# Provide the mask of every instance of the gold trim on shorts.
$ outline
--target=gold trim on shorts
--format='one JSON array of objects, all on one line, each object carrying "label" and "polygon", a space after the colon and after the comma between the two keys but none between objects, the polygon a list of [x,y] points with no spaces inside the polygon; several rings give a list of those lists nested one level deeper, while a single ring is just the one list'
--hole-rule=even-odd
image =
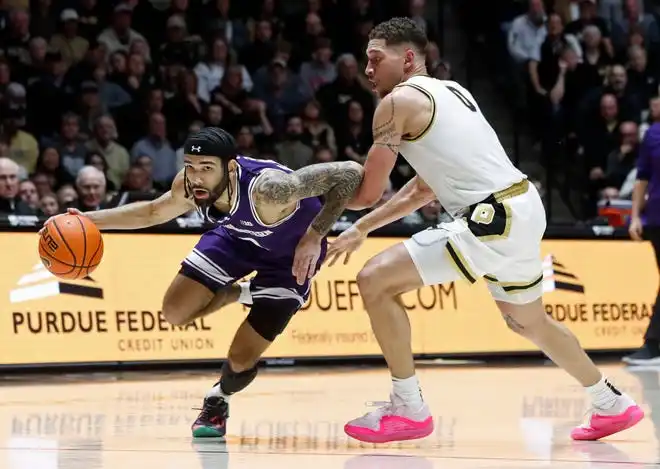
[{"label": "gold trim on shorts", "polygon": [[506,189],[493,193],[493,197],[495,198],[496,202],[500,203],[506,200],[523,194],[527,192],[529,188],[529,179],[524,179],[519,182],[514,184]]},{"label": "gold trim on shorts", "polygon": [[446,247],[449,258],[456,269],[461,276],[467,281],[472,284],[476,283],[478,277],[472,270],[469,265],[464,258],[460,253],[460,251],[456,248],[451,240],[447,240]]},{"label": "gold trim on shorts", "polygon": [[483,277],[487,282],[495,284],[501,287],[506,293],[510,294],[514,294],[531,289],[542,283],[543,279],[543,275],[542,273],[536,278],[530,282],[523,283],[517,282],[503,282],[499,281],[496,277],[488,274],[483,276]]}]

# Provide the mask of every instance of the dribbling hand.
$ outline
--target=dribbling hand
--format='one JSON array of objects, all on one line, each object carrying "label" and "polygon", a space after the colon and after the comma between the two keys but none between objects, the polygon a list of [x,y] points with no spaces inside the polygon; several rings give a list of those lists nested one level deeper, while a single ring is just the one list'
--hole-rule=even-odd
[{"label": "dribbling hand", "polygon": [[343,265],[347,264],[353,252],[357,250],[363,243],[366,237],[366,233],[364,233],[354,226],[352,226],[344,231],[335,241],[330,244],[327,255],[327,259],[329,260],[328,266],[330,267],[334,265],[341,256],[343,254],[345,254]]},{"label": "dribbling hand", "polygon": [[[73,215],[83,215],[83,214],[80,210],[73,208],[68,208],[66,214]],[[63,215],[65,214],[58,214],[53,216],[52,216],[47,220],[45,221],[43,225],[44,227],[54,219]],[[41,230],[39,230],[39,234],[41,235],[44,228],[41,228]]]}]

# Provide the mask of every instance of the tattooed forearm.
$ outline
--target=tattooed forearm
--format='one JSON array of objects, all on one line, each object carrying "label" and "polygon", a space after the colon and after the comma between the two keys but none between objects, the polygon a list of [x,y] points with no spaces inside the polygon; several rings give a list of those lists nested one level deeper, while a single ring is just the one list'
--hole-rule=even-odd
[{"label": "tattooed forearm", "polygon": [[353,197],[361,183],[363,175],[363,170],[360,164],[352,165],[344,170],[341,176],[341,181],[334,185],[325,195],[325,202],[321,210],[314,219],[311,224],[311,228],[321,236],[326,236],[334,224],[340,217],[348,203]]},{"label": "tattooed forearm", "polygon": [[396,155],[398,155],[401,134],[398,132],[395,120],[395,102],[394,95],[392,92],[386,99],[388,100],[382,104],[383,106],[382,112],[385,116],[384,118],[374,119],[372,128],[374,145],[385,147],[391,151]]},{"label": "tattooed forearm", "polygon": [[301,199],[324,195],[325,203],[322,209],[311,224],[312,229],[324,236],[328,233],[350,200],[354,195],[362,180],[363,170],[362,166],[354,162],[337,162],[311,165],[289,174],[274,171],[264,175],[254,189],[254,196],[260,203],[285,205]]}]

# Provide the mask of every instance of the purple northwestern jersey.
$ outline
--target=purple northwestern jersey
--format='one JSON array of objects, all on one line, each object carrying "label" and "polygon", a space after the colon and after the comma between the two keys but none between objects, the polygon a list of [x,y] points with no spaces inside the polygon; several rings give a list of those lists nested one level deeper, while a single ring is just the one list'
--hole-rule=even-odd
[{"label": "purple northwestern jersey", "polygon": [[279,257],[284,253],[294,251],[300,239],[320,210],[323,204],[319,197],[303,199],[298,202],[294,211],[285,218],[271,225],[265,223],[260,220],[256,210],[252,194],[253,189],[264,170],[275,170],[290,173],[294,171],[274,161],[266,160],[259,160],[247,157],[239,156],[236,160],[238,164],[238,183],[236,201],[228,215],[218,212],[212,208],[205,214],[199,209],[201,215],[205,215],[224,229],[233,237],[255,245],[263,249],[262,255]]},{"label": "purple northwestern jersey", "polygon": [[[203,235],[193,250],[182,263],[181,273],[201,283],[214,292],[256,271],[257,275],[251,281],[252,298],[255,304],[260,300],[294,300],[300,308],[305,302],[309,294],[309,281],[299,286],[292,274],[293,259],[297,244],[324,204],[319,197],[303,199],[298,202],[294,211],[284,219],[271,225],[262,222],[256,211],[251,192],[264,170],[275,170],[291,173],[290,169],[275,162],[239,156],[236,160],[238,164],[238,178],[236,199],[229,214],[223,214],[212,208],[205,213],[200,213],[219,225]],[[327,244],[324,239],[317,271],[325,256]]]}]

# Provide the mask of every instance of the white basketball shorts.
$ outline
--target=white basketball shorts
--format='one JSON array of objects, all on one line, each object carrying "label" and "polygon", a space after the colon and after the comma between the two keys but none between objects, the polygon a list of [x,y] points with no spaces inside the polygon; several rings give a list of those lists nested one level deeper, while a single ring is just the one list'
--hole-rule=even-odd
[{"label": "white basketball shorts", "polygon": [[484,277],[494,300],[517,304],[526,304],[534,301],[542,296],[542,278],[541,241],[546,228],[546,219],[544,206],[536,188],[526,179],[470,207],[465,216],[418,233],[404,243],[425,285],[443,284],[462,279],[474,284],[479,278]]}]

